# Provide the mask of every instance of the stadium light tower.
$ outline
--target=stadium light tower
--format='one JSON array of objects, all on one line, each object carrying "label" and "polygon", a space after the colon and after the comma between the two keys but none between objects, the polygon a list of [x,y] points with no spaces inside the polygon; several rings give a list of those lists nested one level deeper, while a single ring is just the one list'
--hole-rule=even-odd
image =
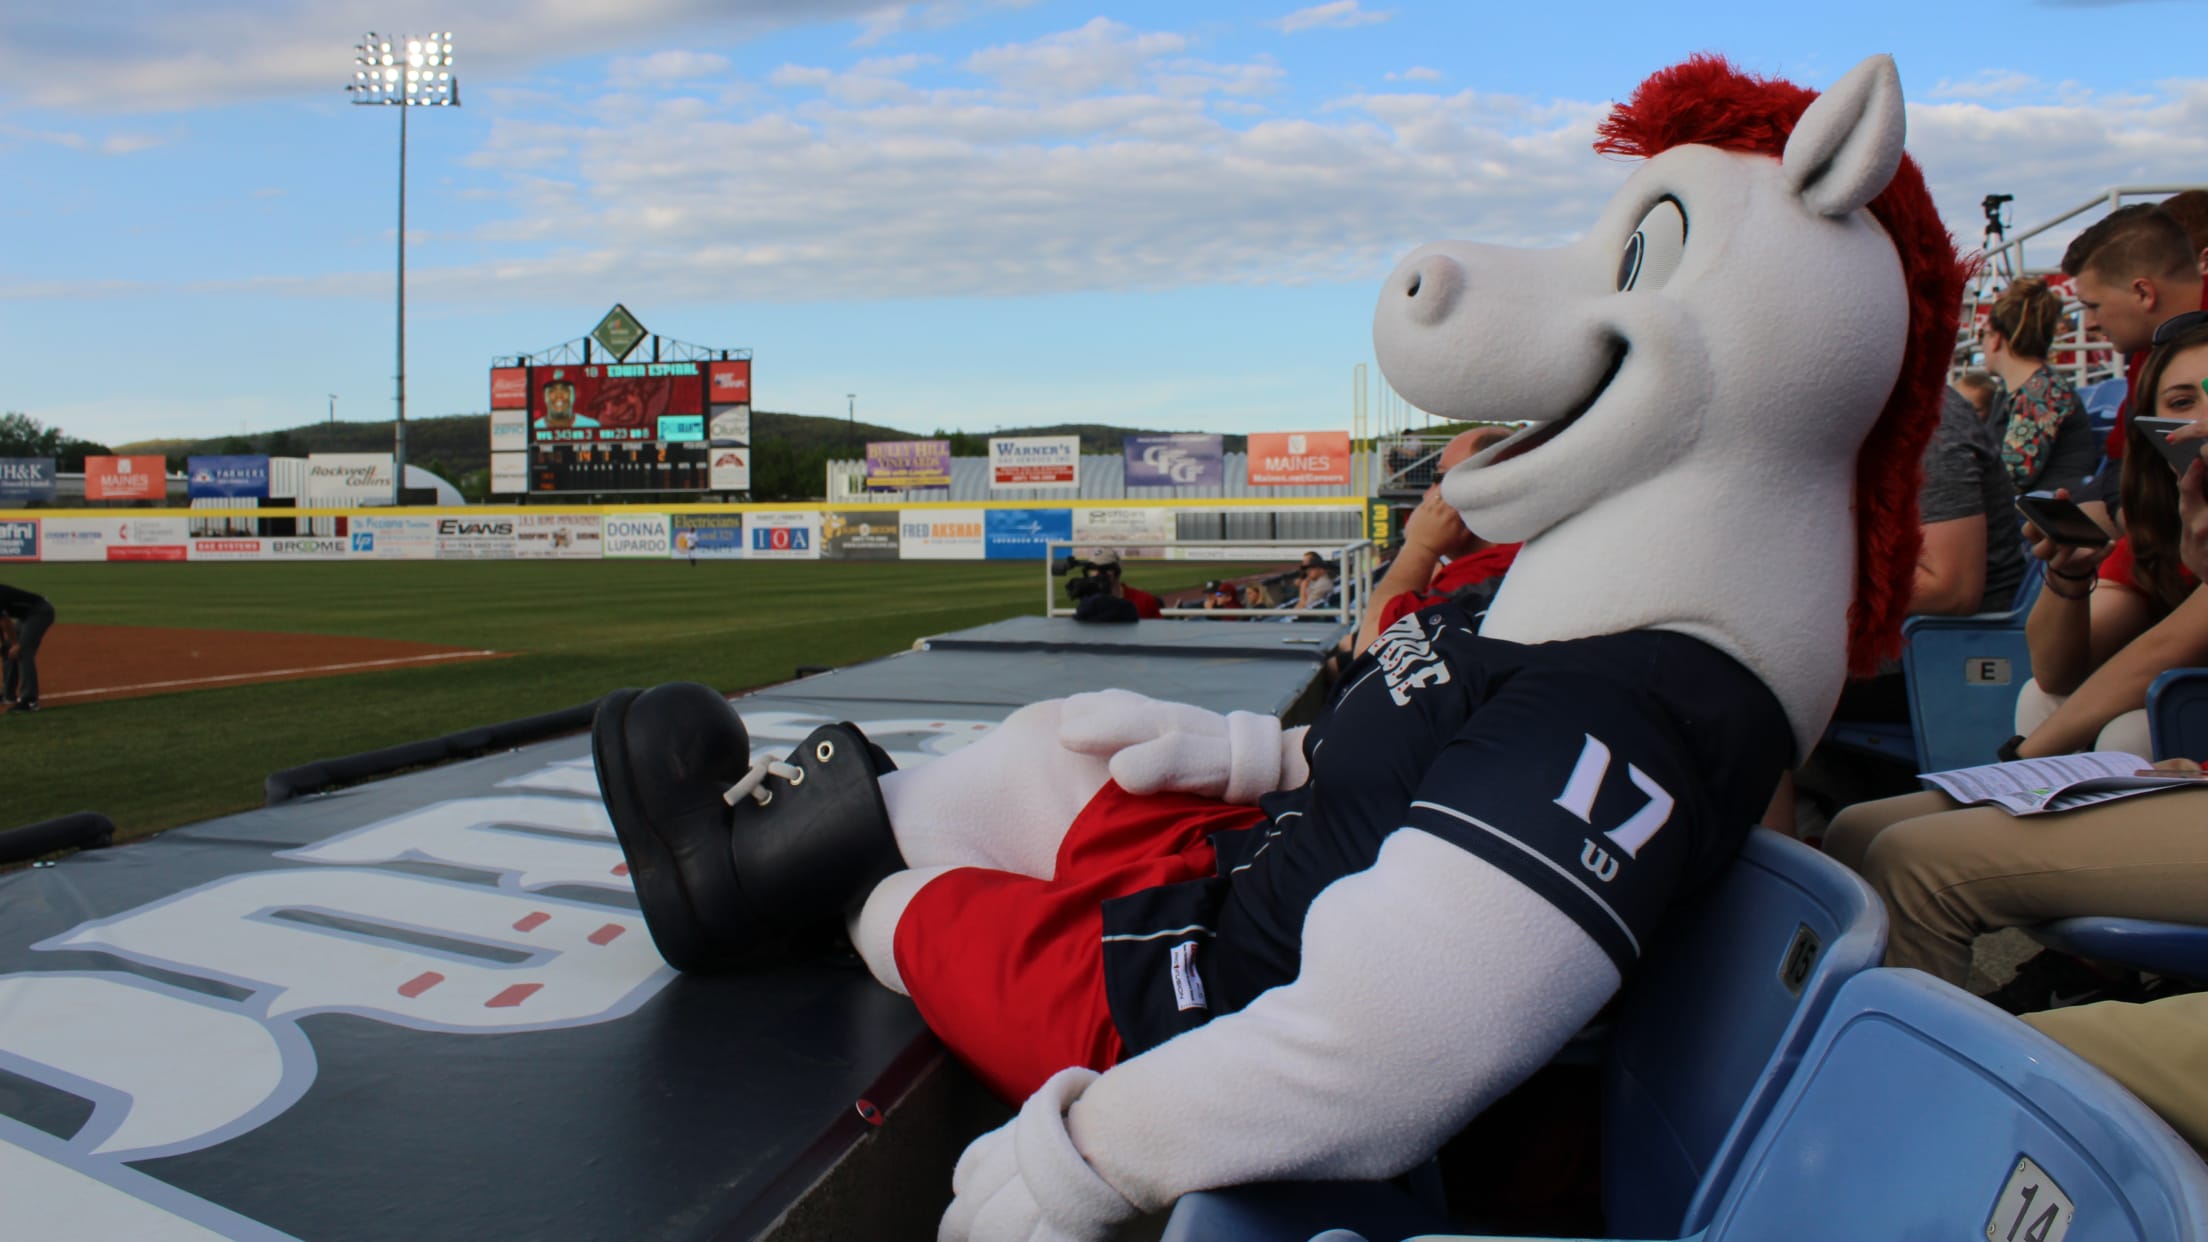
[{"label": "stadium light tower", "polygon": [[405,269],[406,145],[407,113],[416,106],[458,107],[460,82],[452,74],[453,50],[451,31],[415,36],[384,37],[370,31],[355,48],[355,77],[347,86],[356,105],[393,106],[399,108],[399,138],[396,347],[395,498],[402,500],[406,465],[405,312]]}]

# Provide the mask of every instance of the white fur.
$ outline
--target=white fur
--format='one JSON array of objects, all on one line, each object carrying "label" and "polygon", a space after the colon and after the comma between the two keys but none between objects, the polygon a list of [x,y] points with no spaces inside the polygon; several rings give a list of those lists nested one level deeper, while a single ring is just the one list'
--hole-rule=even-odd
[{"label": "white fur", "polygon": [[1095,1169],[1137,1208],[1154,1212],[1191,1190],[1258,1181],[1298,1178],[1341,1179],[1395,1176],[1433,1153],[1452,1133],[1551,1058],[1604,1004],[1621,979],[1602,948],[1555,906],[1482,859],[1422,831],[1403,829],[1389,838],[1373,868],[1333,883],[1314,901],[1306,921],[1301,972],[1294,982],[1109,1070],[1075,1102],[1069,1118],[1073,1141]]},{"label": "white fur", "polygon": [[1079,694],[1064,700],[1060,740],[1066,748],[1107,760],[1112,778],[1129,793],[1188,792],[1249,806],[1265,793],[1302,784],[1309,772],[1301,753],[1302,729],[1285,730],[1277,718],[1252,712],[1217,713],[1189,705],[1158,701],[1123,689]]},{"label": "white fur", "polygon": [[881,779],[884,801],[899,849],[909,867],[977,866],[1047,879],[1054,875],[1058,845],[1079,812],[1110,778],[1107,759],[1067,749],[1058,740],[1067,700],[1057,699],[1024,706],[975,743],[924,767],[890,773]]},{"label": "white fur", "polygon": [[[1653,628],[1689,633],[1738,658],[1776,693],[1805,755],[1828,719],[1846,672],[1847,612],[1854,585],[1853,469],[1860,446],[1897,380],[1907,329],[1907,298],[1898,257],[1882,229],[1861,209],[1832,217],[1789,182],[1807,174],[1768,157],[1685,146],[1647,160],[1580,243],[1544,253],[1449,242],[1414,250],[1392,276],[1375,315],[1375,349],[1390,383],[1416,406],[1451,419],[1533,420],[1537,427],[1454,468],[1441,486],[1468,526],[1497,541],[1526,541],[1488,614],[1483,633],[1527,643]],[[1850,92],[1812,107],[1820,136],[1803,159],[1822,162],[1806,188],[1857,198],[1899,153],[1890,65],[1876,57],[1843,80]],[[1669,195],[1689,221],[1683,262],[1663,287],[1616,290],[1620,253],[1650,207]],[[1594,395],[1620,341],[1629,350],[1615,378],[1575,423],[1521,456],[1497,458]]]},{"label": "white fur", "polygon": [[1892,180],[1904,153],[1906,120],[1898,73],[1890,56],[1868,57],[1814,101],[1790,135],[1781,158],[1788,184],[1815,210],[1829,217],[1842,217],[1867,205]]},{"label": "white fur", "polygon": [[1031,1095],[1013,1121],[977,1139],[960,1158],[953,1175],[954,1201],[939,1227],[939,1242],[1108,1242],[1117,1223],[1136,1214],[1134,1208],[1086,1162],[1068,1135],[1065,1112],[1100,1076],[1094,1071],[1077,1067],[1060,1071]]}]

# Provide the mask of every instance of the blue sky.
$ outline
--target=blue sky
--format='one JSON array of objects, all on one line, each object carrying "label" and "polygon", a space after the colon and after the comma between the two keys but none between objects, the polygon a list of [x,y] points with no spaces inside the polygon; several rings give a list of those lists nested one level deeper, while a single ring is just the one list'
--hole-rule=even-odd
[{"label": "blue sky", "polygon": [[453,30],[463,107],[410,114],[407,398],[413,417],[483,409],[490,358],[579,338],[617,301],[667,337],[754,350],[760,408],[841,416],[853,391],[862,417],[919,432],[1075,421],[1234,432],[1347,426],[1353,366],[1370,360],[1369,314],[1380,280],[1404,250],[1443,236],[1542,246],[1576,236],[1626,171],[1588,149],[1594,121],[1646,73],[1700,49],[1820,87],[1873,51],[1895,54],[1911,104],[1911,142],[1954,229],[1975,241],[1983,193],[2013,192],[2021,223],[2052,215],[2119,183],[2208,183],[2208,69],[2153,48],[2194,44],[2208,14],[2198,1],[1821,5],[1339,0],[1319,4],[1013,0],[391,0],[357,11],[305,0],[106,0],[73,6],[0,0],[0,340],[0,405],[107,442],[283,427],[320,418],[390,418],[397,110],[350,106],[351,48],[363,31]]}]

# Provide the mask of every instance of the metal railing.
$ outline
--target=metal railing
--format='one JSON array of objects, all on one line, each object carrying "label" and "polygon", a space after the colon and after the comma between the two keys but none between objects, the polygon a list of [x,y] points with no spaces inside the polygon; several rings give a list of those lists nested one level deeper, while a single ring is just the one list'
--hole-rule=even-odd
[{"label": "metal railing", "polygon": [[[1378,551],[1370,540],[1359,539],[1332,544],[1281,540],[1232,541],[1219,543],[1181,542],[1163,548],[1165,555],[1154,559],[1187,562],[1264,562],[1280,560],[1284,553],[1316,552],[1328,558],[1335,568],[1336,597],[1331,606],[1305,609],[1289,606],[1261,608],[1165,607],[1163,618],[1214,619],[1262,618],[1276,620],[1304,618],[1331,619],[1350,626],[1360,622],[1371,593]],[[1161,548],[1154,542],[1131,540],[1049,540],[1046,547],[1045,616],[1071,617],[1077,605],[1065,601],[1060,585],[1062,558],[1077,549],[1089,550],[1111,549],[1122,553],[1122,576],[1128,551],[1145,552]]]}]

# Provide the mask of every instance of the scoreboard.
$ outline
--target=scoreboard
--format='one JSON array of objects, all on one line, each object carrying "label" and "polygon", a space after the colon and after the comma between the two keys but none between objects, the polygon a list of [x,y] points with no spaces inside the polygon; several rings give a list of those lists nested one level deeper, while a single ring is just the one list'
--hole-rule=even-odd
[{"label": "scoreboard", "polygon": [[492,368],[493,449],[506,448],[505,491],[592,493],[743,491],[749,488],[750,361],[743,359],[676,362],[529,365]]}]

